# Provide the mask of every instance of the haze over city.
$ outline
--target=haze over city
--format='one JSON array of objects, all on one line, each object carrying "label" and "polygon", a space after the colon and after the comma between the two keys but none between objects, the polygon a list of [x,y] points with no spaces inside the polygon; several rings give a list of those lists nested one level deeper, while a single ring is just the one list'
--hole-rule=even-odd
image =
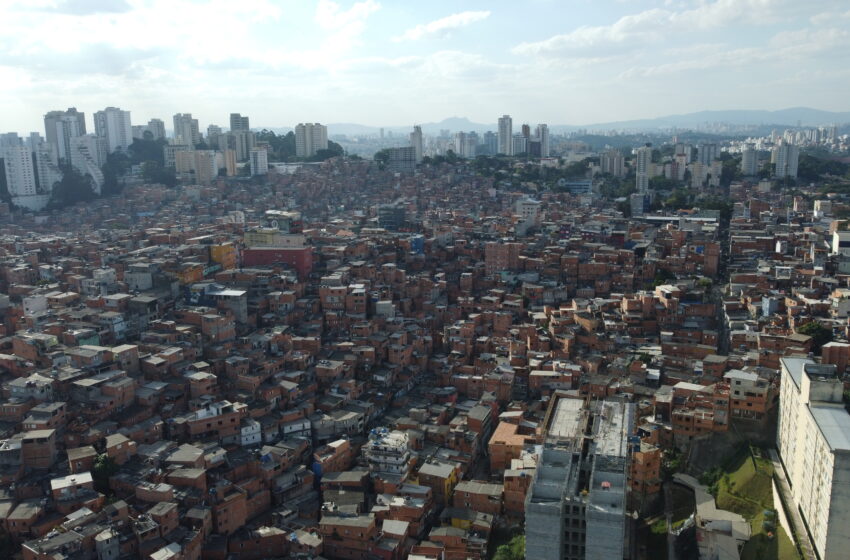
[{"label": "haze over city", "polygon": [[581,125],[715,109],[782,109],[799,105],[834,111],[846,111],[846,86],[850,71],[844,62],[850,41],[850,10],[844,1],[744,0],[646,2],[605,0],[505,2],[357,2],[260,0],[197,2],[186,0],[6,0],[0,4],[0,99],[4,129],[32,130],[47,107],[75,105],[88,112],[115,105],[131,110],[137,122],[189,110],[204,122],[215,122],[231,110],[249,111],[256,126],[291,127],[307,114],[322,122],[350,122],[376,126],[399,126],[463,115],[475,122],[489,122],[506,110],[527,121]]},{"label": "haze over city", "polygon": [[403,0],[0,0],[0,559],[44,560],[847,560],[850,542],[850,7],[847,0],[563,0],[416,2]]}]

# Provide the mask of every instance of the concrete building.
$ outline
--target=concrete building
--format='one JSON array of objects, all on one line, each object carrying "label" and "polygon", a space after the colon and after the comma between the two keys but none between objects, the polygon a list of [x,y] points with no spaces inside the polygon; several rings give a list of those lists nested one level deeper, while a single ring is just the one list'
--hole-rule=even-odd
[{"label": "concrete building", "polygon": [[799,147],[792,144],[783,143],[774,148],[775,166],[776,164],[775,175],[778,179],[786,177],[797,178],[799,155]]},{"label": "concrete building", "polygon": [[201,136],[199,130],[198,120],[193,118],[191,113],[182,114],[178,113],[173,116],[173,121],[174,127],[173,136],[177,144],[187,144],[193,147],[201,142]]},{"label": "concrete building", "polygon": [[318,123],[300,123],[295,127],[296,147],[296,157],[310,157],[315,155],[320,150],[326,150],[328,146],[327,133],[327,127]]},{"label": "concrete building", "polygon": [[755,176],[758,171],[757,166],[757,152],[752,144],[747,144],[743,150],[741,163],[742,175],[748,177]]},{"label": "concrete building", "polygon": [[80,119],[74,116],[64,116],[59,118],[55,122],[55,129],[54,136],[56,139],[56,146],[59,159],[66,163],[70,162],[72,157],[71,155],[72,149],[71,145],[74,138],[85,135],[85,129],[79,125]]},{"label": "concrete building", "polygon": [[41,193],[46,194],[50,194],[55,184],[62,180],[63,175],[61,170],[58,166],[58,158],[54,147],[46,142],[42,142],[33,149],[37,176],[38,188]]},{"label": "concrete building", "polygon": [[237,161],[244,161],[250,158],[250,151],[255,147],[256,139],[254,132],[239,130],[234,132],[222,132],[218,134],[216,142],[219,149],[224,150],[229,149],[234,150]]},{"label": "concrete building", "polygon": [[163,139],[166,137],[164,123],[161,119],[152,119],[145,125],[131,125],[132,138],[155,140]]},{"label": "concrete building", "polygon": [[252,176],[265,175],[268,173],[268,155],[265,148],[252,148],[250,151],[250,167]]},{"label": "concrete building", "polygon": [[250,131],[249,118],[248,116],[243,116],[238,113],[230,113],[230,132],[243,131]]},{"label": "concrete building", "polygon": [[528,154],[528,149],[529,141],[528,137],[521,134],[515,134],[512,139],[511,146],[511,155]]},{"label": "concrete building", "polygon": [[[77,111],[73,106],[65,111],[50,111],[44,116],[45,130],[45,138],[48,143],[54,145],[60,158],[64,159],[67,157],[62,147],[63,142],[67,148],[68,141],[63,137],[68,132],[73,132],[75,136],[86,134],[85,113]],[[73,124],[62,120],[66,118],[72,119]]]},{"label": "concrete building", "polygon": [[652,163],[652,149],[651,144],[647,144],[641,147],[636,150],[636,187],[639,194],[645,194],[648,190],[650,171],[650,167]]},{"label": "concrete building", "polygon": [[600,401],[586,409],[583,400],[564,397],[556,393],[547,412],[549,421],[542,451],[531,489],[526,500],[526,557],[542,560],[608,560],[623,557],[628,541],[627,530],[626,493],[629,456],[629,438],[633,432],[634,414],[633,405],[617,402]]},{"label": "concrete building", "polygon": [[402,227],[406,221],[406,211],[404,206],[400,204],[384,204],[377,207],[378,226],[391,231],[396,231]]},{"label": "concrete building", "polygon": [[421,127],[417,125],[413,127],[413,131],[410,135],[410,141],[411,145],[414,149],[415,157],[417,164],[421,163],[423,156],[423,140]]},{"label": "concrete building", "polygon": [[105,163],[106,155],[106,149],[104,140],[98,136],[92,135],[83,135],[71,139],[70,152],[70,163],[75,168],[83,175],[87,175],[91,177],[95,192],[99,195],[104,182],[104,177],[100,167]]},{"label": "concrete building", "polygon": [[45,194],[40,192],[36,181],[32,155],[28,147],[22,145],[13,147],[7,147],[2,150],[7,188],[13,204],[36,211],[43,209],[49,201],[49,193]]},{"label": "concrete building", "polygon": [[108,153],[112,153],[116,151],[125,151],[132,142],[133,136],[131,123],[130,112],[113,107],[107,107],[106,109],[94,113],[95,134],[105,139]]},{"label": "concrete building", "polygon": [[388,148],[389,157],[387,163],[387,169],[392,172],[399,173],[407,173],[411,174],[415,172],[416,165],[415,150],[413,147],[401,147],[397,148]]},{"label": "concrete building", "polygon": [[508,115],[504,115],[498,119],[498,153],[508,155],[513,155],[513,145],[512,118]]},{"label": "concrete building", "polygon": [[218,175],[218,169],[216,152],[211,150],[183,150],[175,153],[175,171],[177,175],[181,180],[194,184],[206,185],[211,183]]},{"label": "concrete building", "polygon": [[829,364],[819,364],[810,359],[785,357],[780,359],[781,369],[779,420],[777,434],[777,448],[792,491],[793,504],[800,512],[818,557],[822,560],[845,558],[850,547],[850,533],[846,530],[850,523],[850,416],[842,404],[843,383],[836,373],[836,366]]},{"label": "concrete building", "polygon": [[368,441],[362,450],[368,463],[370,472],[374,474],[391,474],[399,476],[404,481],[409,474],[413,464],[409,438],[407,433],[402,431],[389,431],[385,428],[376,428],[370,432]]},{"label": "concrete building", "polygon": [[550,147],[549,130],[547,124],[539,124],[537,127],[537,133],[536,135],[537,139],[540,143],[540,157],[544,158],[548,158],[550,155]]},{"label": "concrete building", "polygon": [[697,146],[697,161],[708,168],[714,160],[719,156],[719,151],[717,143],[702,143]]},{"label": "concrete building", "polygon": [[625,164],[623,154],[617,150],[610,150],[600,155],[600,172],[604,174],[609,174],[615,177],[623,177],[625,174]]}]

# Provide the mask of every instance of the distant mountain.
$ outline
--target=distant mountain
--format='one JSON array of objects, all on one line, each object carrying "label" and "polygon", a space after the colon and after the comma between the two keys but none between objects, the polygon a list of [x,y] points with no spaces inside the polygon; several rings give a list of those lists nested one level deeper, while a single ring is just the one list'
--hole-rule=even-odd
[{"label": "distant mountain", "polygon": [[[448,130],[452,132],[463,131],[467,132],[472,131],[482,133],[488,130],[495,130],[495,123],[490,125],[475,123],[464,117],[451,117],[435,123],[413,123],[407,126],[383,126],[385,134],[392,131],[393,135],[402,134],[407,135],[412,131],[414,124],[419,124],[426,135],[438,135],[441,130]],[[341,134],[348,135],[364,135],[379,134],[381,128],[351,123],[332,123],[327,125],[329,135]]]},{"label": "distant mountain", "polygon": [[699,128],[708,124],[721,123],[739,126],[747,125],[762,126],[770,125],[783,126],[811,126],[850,123],[850,112],[832,112],[803,107],[798,107],[774,111],[756,110],[703,111],[678,115],[672,115],[654,118],[591,124],[579,126],[571,125],[557,125],[549,127],[553,133],[573,132],[577,129],[601,130],[619,129],[647,131],[674,128]]},{"label": "distant mountain", "polygon": [[[661,129],[680,128],[702,128],[709,124],[722,123],[738,126],[750,125],[759,126],[812,126],[850,123],[850,112],[833,112],[803,107],[795,107],[776,111],[758,110],[735,110],[703,111],[645,119],[576,125],[550,125],[550,133],[557,134],[572,132],[579,129],[596,130],[612,130],[653,131]],[[497,117],[489,124],[475,123],[464,117],[454,116],[438,122],[422,123],[414,123],[404,126],[384,126],[385,134],[390,132],[394,135],[406,135],[411,132],[414,124],[419,124],[426,135],[438,135],[441,130],[475,132],[497,131]],[[380,134],[380,127],[370,126],[353,123],[328,123],[328,135],[347,135],[351,136]],[[276,132],[286,132],[293,129],[284,127],[269,127]],[[520,122],[514,121],[514,132],[519,130]]]}]

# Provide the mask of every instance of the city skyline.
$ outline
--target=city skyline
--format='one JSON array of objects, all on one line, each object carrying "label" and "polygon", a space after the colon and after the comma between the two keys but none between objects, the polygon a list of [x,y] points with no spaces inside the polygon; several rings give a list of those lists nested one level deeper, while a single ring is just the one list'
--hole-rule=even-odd
[{"label": "city skyline", "polygon": [[[3,129],[27,132],[52,108],[75,106],[88,113],[115,105],[132,111],[134,123],[190,111],[201,123],[225,125],[232,111],[250,114],[255,126],[293,126],[307,115],[323,123],[356,122],[376,127],[436,121],[456,113],[482,123],[508,112],[519,121],[578,125],[702,110],[758,108],[775,109],[803,105],[836,111],[847,109],[841,91],[849,72],[838,65],[840,53],[850,42],[850,11],[839,1],[822,2],[816,7],[789,1],[573,3],[569,7],[541,0],[519,6],[471,1],[462,8],[439,2],[414,8],[373,1],[297,3],[249,0],[245,3],[140,2],[46,1],[3,3],[0,12],[5,40],[0,75],[7,85],[0,98],[7,109]],[[216,41],[196,41],[203,33]]]}]

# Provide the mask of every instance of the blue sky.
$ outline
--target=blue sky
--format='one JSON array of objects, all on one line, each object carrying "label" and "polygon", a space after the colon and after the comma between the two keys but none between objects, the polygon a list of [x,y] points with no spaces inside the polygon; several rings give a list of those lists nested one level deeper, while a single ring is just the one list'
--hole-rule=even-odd
[{"label": "blue sky", "polygon": [[850,26],[850,4],[845,0],[705,0],[679,1],[601,0],[459,1],[318,0],[1,0],[0,9],[0,130],[24,132],[42,129],[42,115],[48,110],[75,106],[89,113],[111,105],[131,111],[135,124],[156,116],[167,121],[177,112],[193,112],[204,128],[209,124],[227,125],[229,112],[249,114],[252,126],[291,126],[300,121],[341,122],[394,126],[464,115],[476,122],[494,122],[504,112],[523,122],[582,124],[650,117],[709,109],[780,109],[799,105],[838,111],[848,110]]}]

